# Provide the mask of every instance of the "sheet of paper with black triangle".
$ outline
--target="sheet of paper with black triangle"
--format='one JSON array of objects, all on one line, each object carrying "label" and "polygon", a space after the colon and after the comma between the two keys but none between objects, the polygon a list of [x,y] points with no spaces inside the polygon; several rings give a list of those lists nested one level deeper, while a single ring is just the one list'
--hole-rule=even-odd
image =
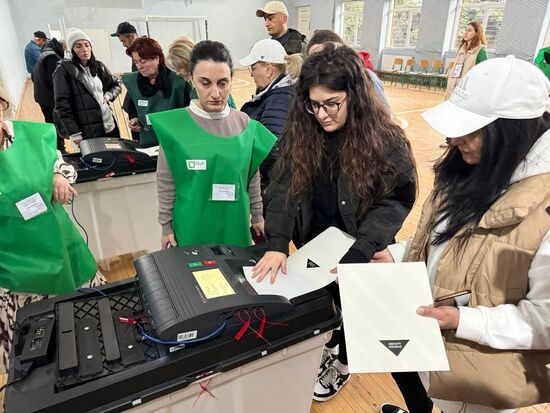
[{"label": "sheet of paper with black triangle", "polygon": [[307,261],[306,267],[309,268],[319,268],[320,266],[311,260],[309,258]]},{"label": "sheet of paper with black triangle", "polygon": [[410,340],[379,340],[381,343],[393,353],[397,356],[399,355],[406,345]]}]

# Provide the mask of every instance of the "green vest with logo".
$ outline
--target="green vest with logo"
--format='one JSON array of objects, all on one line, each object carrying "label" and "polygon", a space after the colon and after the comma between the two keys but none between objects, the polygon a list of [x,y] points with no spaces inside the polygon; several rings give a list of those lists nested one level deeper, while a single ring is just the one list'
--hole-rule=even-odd
[{"label": "green vest with logo", "polygon": [[276,142],[276,138],[271,132],[258,122],[251,120],[241,133],[228,137],[222,137],[211,134],[200,127],[186,109],[177,109],[151,115],[150,119],[164,152],[175,183],[176,195],[173,211],[173,228],[178,245],[185,245],[211,243],[225,243],[244,247],[251,245],[250,226],[250,200],[248,192],[248,186],[251,179]]}]

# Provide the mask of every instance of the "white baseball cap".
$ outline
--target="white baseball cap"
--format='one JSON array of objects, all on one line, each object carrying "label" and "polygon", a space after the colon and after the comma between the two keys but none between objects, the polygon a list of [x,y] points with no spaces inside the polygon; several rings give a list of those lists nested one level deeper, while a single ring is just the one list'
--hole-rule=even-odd
[{"label": "white baseball cap", "polygon": [[289,16],[288,10],[285,5],[282,1],[269,1],[263,8],[256,11],[256,17],[265,17],[266,15],[270,15],[274,14],[279,13]]},{"label": "white baseball cap", "polygon": [[278,64],[282,64],[287,63],[287,55],[285,49],[278,41],[271,39],[262,39],[254,44],[249,53],[245,58],[238,61],[241,66],[250,66],[260,61]]},{"label": "white baseball cap", "polygon": [[499,118],[516,119],[532,119],[542,116],[547,109],[547,104],[550,91],[550,82],[539,68],[528,62],[516,58],[510,55],[506,57],[489,59],[473,67],[457,85],[448,101],[426,111],[422,115],[428,124],[439,133],[449,138],[462,137],[482,128]]}]

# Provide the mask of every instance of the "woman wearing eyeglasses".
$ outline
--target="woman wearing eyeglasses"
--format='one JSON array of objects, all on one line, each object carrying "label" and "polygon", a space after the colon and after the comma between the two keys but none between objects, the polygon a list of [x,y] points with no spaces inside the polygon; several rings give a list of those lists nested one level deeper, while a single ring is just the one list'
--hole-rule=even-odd
[{"label": "woman wearing eyeglasses", "polygon": [[[267,276],[273,284],[280,268],[286,273],[286,258],[291,238],[298,248],[333,225],[355,237],[356,241],[342,259],[340,263],[364,263],[369,261],[375,253],[391,243],[413,205],[416,193],[416,173],[410,146],[402,129],[391,121],[390,112],[376,95],[373,84],[366,77],[362,61],[355,51],[348,47],[330,44],[307,59],[300,74],[296,95],[284,135],[281,155],[273,170],[272,183],[267,190],[266,230],[268,251],[254,268],[254,276],[260,282]],[[323,355],[313,398],[318,401],[330,400],[349,379],[349,374],[343,329],[334,334]],[[333,283],[328,288],[339,307],[340,303],[337,284]]]}]

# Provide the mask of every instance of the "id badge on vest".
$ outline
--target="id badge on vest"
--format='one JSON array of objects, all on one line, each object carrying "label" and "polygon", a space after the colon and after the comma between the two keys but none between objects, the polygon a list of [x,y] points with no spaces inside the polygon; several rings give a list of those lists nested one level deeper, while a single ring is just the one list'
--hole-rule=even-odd
[{"label": "id badge on vest", "polygon": [[43,200],[40,194],[38,192],[20,201],[15,204],[21,215],[25,221],[27,221],[35,217],[44,213],[48,210],[46,205]]},{"label": "id badge on vest", "polygon": [[465,63],[458,63],[454,66],[452,74],[452,78],[459,78],[461,77],[464,64]]},{"label": "id badge on vest", "polygon": [[238,200],[238,190],[237,185],[233,184],[212,184],[211,201],[218,201],[233,202]]}]

